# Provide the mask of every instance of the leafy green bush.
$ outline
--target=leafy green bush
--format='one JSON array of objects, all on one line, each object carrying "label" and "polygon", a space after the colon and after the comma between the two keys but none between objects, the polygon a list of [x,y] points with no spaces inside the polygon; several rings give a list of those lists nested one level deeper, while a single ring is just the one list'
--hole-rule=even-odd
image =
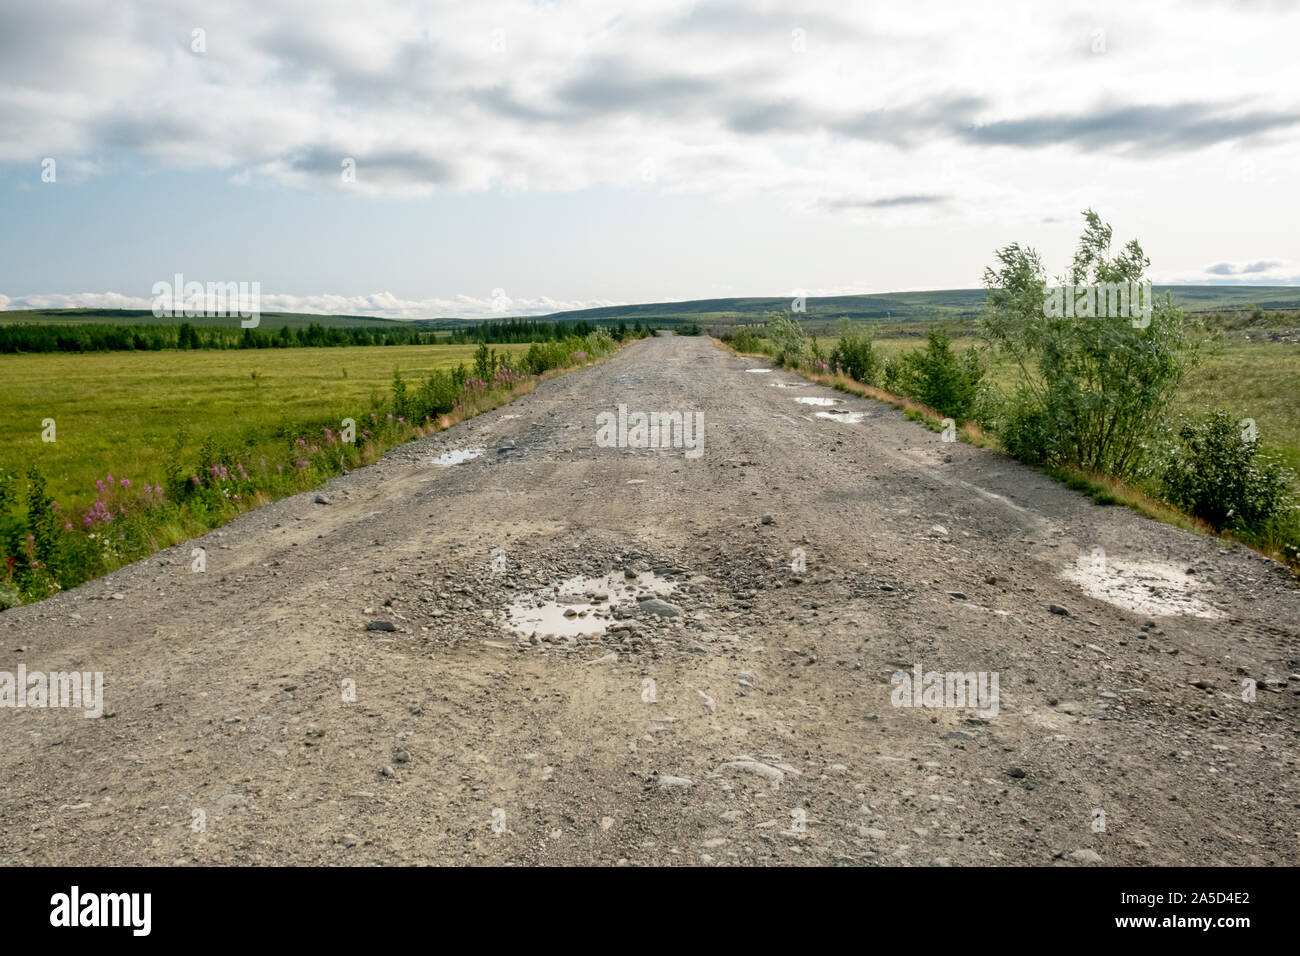
[{"label": "leafy green bush", "polygon": [[1259,453],[1258,438],[1222,409],[1215,409],[1199,421],[1186,423],[1179,432],[1180,443],[1165,465],[1162,476],[1167,500],[1208,523],[1216,530],[1226,528],[1255,529],[1278,516],[1283,509],[1287,495],[1287,476],[1277,462]]},{"label": "leafy green bush", "polygon": [[766,330],[766,337],[772,344],[772,353],[778,364],[783,366],[799,364],[811,355],[809,340],[791,313],[772,312],[767,315]]},{"label": "leafy green bush", "polygon": [[413,421],[419,422],[427,418],[436,418],[451,411],[468,378],[468,371],[462,363],[454,369],[446,370],[433,370],[416,393],[408,409]]},{"label": "leafy green bush", "polygon": [[892,386],[906,395],[959,420],[968,420],[975,417],[980,384],[985,371],[978,352],[973,347],[959,357],[951,350],[951,341],[945,330],[937,329],[929,333],[926,348],[904,354],[891,370]]},{"label": "leafy green bush", "polygon": [[743,353],[758,353],[763,351],[763,341],[761,337],[754,329],[747,327],[740,327],[736,329],[723,334],[722,340],[738,352]]},{"label": "leafy green bush", "polygon": [[[1126,478],[1140,467],[1151,433],[1168,408],[1186,372],[1199,359],[1199,345],[1169,297],[1153,306],[1149,324],[1136,324],[1129,316],[1052,316],[1046,306],[1047,280],[1037,251],[1014,244],[997,251],[998,267],[986,269],[984,280],[989,291],[986,317],[982,323],[985,335],[1019,370],[1015,396],[998,427],[1004,446],[1017,449],[1029,461],[1073,465]],[[1112,232],[1094,211],[1086,211],[1086,227],[1068,274],[1069,285],[1139,283],[1149,262],[1137,240],[1131,240],[1117,256],[1108,256]]]},{"label": "leafy green bush", "polygon": [[846,321],[841,324],[838,342],[829,357],[829,363],[835,370],[863,384],[875,386],[881,384],[884,369],[882,360],[874,348],[871,332],[861,327],[854,327]]},{"label": "leafy green bush", "polygon": [[1058,448],[1056,440],[1060,433],[1036,395],[1027,388],[1021,388],[1015,395],[1002,403],[992,423],[1006,451],[1015,458],[1032,465],[1042,465],[1064,457]]}]

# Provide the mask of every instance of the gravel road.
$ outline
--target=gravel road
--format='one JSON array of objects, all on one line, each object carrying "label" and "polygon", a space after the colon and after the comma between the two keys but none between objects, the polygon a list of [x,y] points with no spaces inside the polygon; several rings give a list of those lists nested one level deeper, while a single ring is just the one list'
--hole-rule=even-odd
[{"label": "gravel road", "polygon": [[[1300,864],[1300,596],[1284,570],[1258,555],[1093,502],[995,453],[944,440],[885,405],[839,394],[726,352],[707,338],[658,337],[543,385],[516,403],[390,453],[381,461],[50,600],[0,614],[0,670],[103,672],[104,715],[36,707],[0,709],[0,862],[11,864],[721,864],[1037,865]],[[703,415],[699,449],[604,447],[596,417],[635,411]],[[896,703],[930,674],[973,674],[991,689],[963,707],[925,694]],[[206,571],[192,571],[191,548],[204,548]]]}]

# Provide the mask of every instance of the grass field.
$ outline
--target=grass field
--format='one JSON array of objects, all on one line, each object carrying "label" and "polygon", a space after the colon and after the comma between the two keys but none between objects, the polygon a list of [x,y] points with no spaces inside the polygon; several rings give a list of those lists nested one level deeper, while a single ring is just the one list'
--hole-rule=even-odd
[{"label": "grass field", "polygon": [[[1206,356],[1202,364],[1192,371],[1180,392],[1174,411],[1178,415],[1198,416],[1216,406],[1223,407],[1239,419],[1253,418],[1259,431],[1261,446],[1282,458],[1288,468],[1300,475],[1300,345],[1296,343],[1243,340],[1241,335],[1231,334],[1220,347]],[[895,334],[874,338],[874,344],[885,357],[892,357],[923,346],[926,339],[920,335],[905,336]],[[995,365],[990,368],[988,380],[998,386],[1010,386],[1015,380],[1015,370],[1008,365]],[[953,349],[960,350],[971,347],[979,340],[971,336],[953,338]],[[828,355],[836,343],[835,337],[818,337],[819,343]]]},{"label": "grass field", "polygon": [[[358,347],[176,352],[116,352],[77,354],[0,355],[0,469],[21,472],[34,460],[44,471],[54,498],[66,507],[90,504],[95,496],[94,481],[109,473],[135,482],[160,482],[177,433],[184,430],[190,450],[210,436],[219,443],[248,449],[250,462],[269,449],[283,450],[294,430],[351,417],[360,422],[375,398],[388,399],[394,369],[412,384],[434,369],[473,363],[474,346],[426,346]],[[42,420],[55,419],[56,442],[42,442]],[[498,346],[498,351],[516,353],[527,346]]]}]

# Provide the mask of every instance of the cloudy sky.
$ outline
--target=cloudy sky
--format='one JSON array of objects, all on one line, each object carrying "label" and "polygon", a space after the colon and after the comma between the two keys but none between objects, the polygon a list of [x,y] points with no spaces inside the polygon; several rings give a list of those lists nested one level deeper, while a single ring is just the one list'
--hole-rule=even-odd
[{"label": "cloudy sky", "polygon": [[148,307],[153,284],[181,272],[188,281],[260,281],[263,308],[408,316],[493,314],[493,298],[515,315],[592,305],[743,295],[821,294],[977,287],[994,249],[1015,240],[1040,248],[1053,271],[1065,267],[1087,206],[1148,249],[1154,281],[1300,284],[1300,3],[1277,0],[1147,3],[650,2],[421,3],[408,0],[226,0],[216,3],[39,0],[0,5],[0,307]]}]

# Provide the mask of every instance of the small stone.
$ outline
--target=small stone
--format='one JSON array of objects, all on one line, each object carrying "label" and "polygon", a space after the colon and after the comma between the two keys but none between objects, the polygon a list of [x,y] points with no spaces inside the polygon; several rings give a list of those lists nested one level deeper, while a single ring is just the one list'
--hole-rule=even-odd
[{"label": "small stone", "polygon": [[1070,859],[1080,863],[1089,864],[1095,864],[1103,862],[1101,856],[1093,850],[1085,848],[1081,848],[1074,851],[1069,854]]},{"label": "small stone", "polygon": [[652,598],[640,603],[641,611],[659,617],[666,618],[679,617],[682,612],[680,608],[670,603],[657,598]]},{"label": "small stone", "polygon": [[658,777],[658,785],[661,790],[676,789],[685,789],[693,786],[693,782],[688,778],[661,774]]},{"label": "small stone", "polygon": [[1049,611],[1053,614],[1063,616],[1068,616],[1069,614],[1068,610],[1063,605],[1055,604],[1049,604]]},{"label": "small stone", "polygon": [[314,503],[320,505],[328,505],[331,503],[330,500],[323,495],[317,494],[314,499]]},{"label": "small stone", "polygon": [[366,624],[365,629],[368,631],[377,631],[392,632],[396,631],[396,627],[392,622],[385,620],[372,620]]},{"label": "small stone", "polygon": [[406,749],[399,749],[394,751],[393,756],[394,763],[402,764],[410,762],[411,758],[411,754]]},{"label": "small stone", "polygon": [[769,514],[764,514],[761,519],[761,523],[764,525],[773,525],[775,521],[773,516]]}]

